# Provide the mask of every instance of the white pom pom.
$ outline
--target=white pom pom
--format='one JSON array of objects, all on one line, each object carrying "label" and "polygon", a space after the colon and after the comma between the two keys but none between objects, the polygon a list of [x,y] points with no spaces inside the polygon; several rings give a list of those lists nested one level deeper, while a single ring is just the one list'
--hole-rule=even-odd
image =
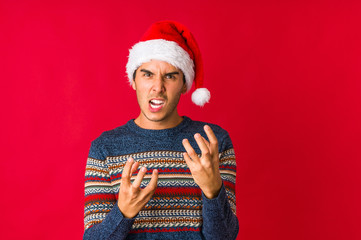
[{"label": "white pom pom", "polygon": [[209,102],[210,98],[210,93],[208,89],[204,88],[197,88],[192,94],[192,98],[191,96],[193,103],[194,103],[199,106],[204,106],[204,104]]}]

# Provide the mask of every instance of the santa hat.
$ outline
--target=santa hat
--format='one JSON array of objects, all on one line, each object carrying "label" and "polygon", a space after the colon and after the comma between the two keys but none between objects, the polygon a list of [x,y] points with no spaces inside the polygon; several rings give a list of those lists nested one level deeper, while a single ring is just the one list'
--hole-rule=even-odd
[{"label": "santa hat", "polygon": [[210,100],[210,93],[206,88],[202,88],[203,82],[203,64],[199,48],[192,34],[186,27],[175,21],[162,21],[155,23],[149,28],[140,41],[129,50],[129,58],[126,67],[126,71],[130,84],[132,84],[134,72],[144,63],[151,61],[153,59],[167,62],[182,71],[185,77],[187,92],[191,89],[194,80],[196,89],[192,95],[192,100],[197,106],[202,106]]}]

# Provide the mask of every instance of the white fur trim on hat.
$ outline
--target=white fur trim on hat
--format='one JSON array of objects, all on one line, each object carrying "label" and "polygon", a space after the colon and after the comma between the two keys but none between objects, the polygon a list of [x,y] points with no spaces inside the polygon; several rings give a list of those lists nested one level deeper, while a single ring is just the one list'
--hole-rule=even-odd
[{"label": "white fur trim on hat", "polygon": [[204,104],[209,102],[210,98],[210,93],[208,89],[204,88],[197,88],[192,94],[192,98],[191,96],[193,103],[194,103],[199,106],[204,106]]},{"label": "white fur trim on hat", "polygon": [[126,66],[126,71],[130,84],[132,84],[133,76],[134,72],[144,63],[151,61],[153,59],[167,62],[182,71],[185,77],[187,89],[187,92],[191,87],[195,76],[194,69],[194,64],[188,53],[181,47],[175,42],[162,39],[154,39],[156,40],[151,40],[140,42],[134,45],[129,51],[128,62]]}]

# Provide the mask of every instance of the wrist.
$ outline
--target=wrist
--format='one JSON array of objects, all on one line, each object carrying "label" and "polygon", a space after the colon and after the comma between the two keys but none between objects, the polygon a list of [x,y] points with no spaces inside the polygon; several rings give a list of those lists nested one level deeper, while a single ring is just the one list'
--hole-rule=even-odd
[{"label": "wrist", "polygon": [[211,199],[216,198],[219,194],[221,190],[222,184],[222,180],[220,180],[220,182],[218,184],[214,185],[214,187],[212,189],[203,191],[202,189],[204,195],[207,199]]},{"label": "wrist", "polygon": [[131,219],[135,217],[135,214],[134,216],[122,210],[122,209],[118,203],[117,205],[119,210],[122,214],[124,218]]}]

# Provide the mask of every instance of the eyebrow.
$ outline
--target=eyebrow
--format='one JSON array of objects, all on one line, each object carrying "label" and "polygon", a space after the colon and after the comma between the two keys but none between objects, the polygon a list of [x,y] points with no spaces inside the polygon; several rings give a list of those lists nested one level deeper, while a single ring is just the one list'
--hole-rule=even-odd
[{"label": "eyebrow", "polygon": [[144,69],[140,69],[140,72],[143,72],[153,74],[151,71]]},{"label": "eyebrow", "polygon": [[179,72],[178,71],[174,71],[174,72],[167,73],[164,75],[172,75],[179,74]]},{"label": "eyebrow", "polygon": [[[167,73],[164,75],[173,75],[180,74],[179,71],[175,71],[173,72]],[[154,74],[154,73],[148,70],[144,69],[140,69],[140,72],[149,73],[150,74]]]}]

